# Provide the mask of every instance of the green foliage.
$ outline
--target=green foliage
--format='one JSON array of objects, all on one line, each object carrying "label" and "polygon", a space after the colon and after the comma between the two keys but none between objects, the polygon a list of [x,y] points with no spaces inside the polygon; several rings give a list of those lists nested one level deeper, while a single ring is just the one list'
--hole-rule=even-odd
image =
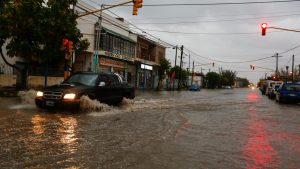
[{"label": "green foliage", "polygon": [[[175,79],[179,79],[180,69],[180,67],[178,66],[174,66],[176,67],[172,67],[170,71],[170,76],[175,70]],[[182,69],[181,73],[182,71],[182,79],[187,79],[189,74],[189,72],[184,69]]]},{"label": "green foliage", "polygon": [[248,79],[244,78],[238,78],[237,76],[236,81],[239,82],[239,87],[248,87],[248,86],[250,83]]},{"label": "green foliage", "polygon": [[206,77],[207,83],[207,87],[210,89],[214,89],[218,87],[219,85],[220,87],[221,77],[218,73],[212,72],[208,72],[210,73],[207,73]]},{"label": "green foliage", "polygon": [[169,74],[169,72],[171,65],[170,61],[164,58],[162,59],[161,59],[159,63],[160,63],[159,77],[160,81],[162,79],[165,72],[168,74]]},{"label": "green foliage", "polygon": [[42,62],[46,60],[50,61],[57,61],[64,58],[64,52],[62,49],[62,39],[67,38],[74,42],[74,46],[76,46],[82,36],[79,30],[76,26],[77,24],[76,20],[77,16],[72,9],[69,8],[70,4],[76,3],[76,0],[60,1],[62,0],[54,0],[48,1],[47,6],[43,0],[24,0],[16,2],[12,0],[7,0],[8,7],[7,8],[7,23],[6,27],[9,33],[9,34],[5,33],[5,38],[10,40],[7,46],[8,55],[12,57],[16,56],[24,58],[26,62],[37,61]]},{"label": "green foliage", "polygon": [[0,3],[0,47],[3,46],[3,45],[5,41],[9,36],[9,32],[8,27],[9,23],[8,16],[9,7],[10,7],[8,2],[10,1],[8,0],[1,0]]},{"label": "green foliage", "polygon": [[87,40],[89,39],[84,39],[79,41],[77,46],[76,55],[79,54],[80,54],[85,51],[87,50],[90,45],[89,41]]},{"label": "green foliage", "polygon": [[221,85],[226,86],[233,86],[235,82],[236,76],[236,72],[235,72],[228,70],[226,70],[222,72],[221,75]]}]

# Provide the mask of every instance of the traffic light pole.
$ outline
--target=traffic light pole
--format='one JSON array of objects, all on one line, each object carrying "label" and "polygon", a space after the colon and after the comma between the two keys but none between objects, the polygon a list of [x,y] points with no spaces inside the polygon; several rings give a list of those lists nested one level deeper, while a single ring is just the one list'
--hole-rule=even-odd
[{"label": "traffic light pole", "polygon": [[92,14],[102,11],[116,7],[120,6],[134,2],[133,0],[126,2],[115,5],[112,5],[106,8],[102,8],[99,10],[97,10],[90,12],[85,13],[78,16],[78,18]]},{"label": "traffic light pole", "polygon": [[284,28],[274,27],[266,27],[269,29],[270,28],[274,29],[287,31],[296,32],[300,32],[299,30],[288,29]]}]

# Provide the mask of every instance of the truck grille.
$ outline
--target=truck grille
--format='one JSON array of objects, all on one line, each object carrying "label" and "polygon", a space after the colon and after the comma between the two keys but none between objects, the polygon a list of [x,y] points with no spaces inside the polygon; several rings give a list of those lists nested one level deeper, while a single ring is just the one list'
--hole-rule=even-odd
[{"label": "truck grille", "polygon": [[47,99],[57,100],[62,98],[63,93],[61,92],[55,92],[49,91],[45,91],[44,94],[44,98]]}]

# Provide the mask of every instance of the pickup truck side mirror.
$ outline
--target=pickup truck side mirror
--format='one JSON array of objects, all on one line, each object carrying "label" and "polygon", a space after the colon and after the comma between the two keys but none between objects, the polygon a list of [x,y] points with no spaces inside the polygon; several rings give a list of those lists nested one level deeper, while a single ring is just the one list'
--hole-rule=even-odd
[{"label": "pickup truck side mirror", "polygon": [[104,82],[100,82],[98,86],[98,87],[102,87],[106,85],[106,83]]}]

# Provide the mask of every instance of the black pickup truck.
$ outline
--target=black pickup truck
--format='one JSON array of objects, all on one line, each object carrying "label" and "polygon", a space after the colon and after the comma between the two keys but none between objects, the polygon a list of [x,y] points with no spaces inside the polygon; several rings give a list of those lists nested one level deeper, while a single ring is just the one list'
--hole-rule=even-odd
[{"label": "black pickup truck", "polygon": [[110,104],[117,104],[121,102],[124,97],[131,99],[135,97],[134,87],[128,85],[119,74],[113,73],[104,73],[82,72],[78,73],[74,74],[60,84],[48,87],[41,91],[38,91],[35,100],[37,107],[42,108],[79,108],[80,104],[80,97],[85,95],[92,99],[96,99],[102,102]]}]

